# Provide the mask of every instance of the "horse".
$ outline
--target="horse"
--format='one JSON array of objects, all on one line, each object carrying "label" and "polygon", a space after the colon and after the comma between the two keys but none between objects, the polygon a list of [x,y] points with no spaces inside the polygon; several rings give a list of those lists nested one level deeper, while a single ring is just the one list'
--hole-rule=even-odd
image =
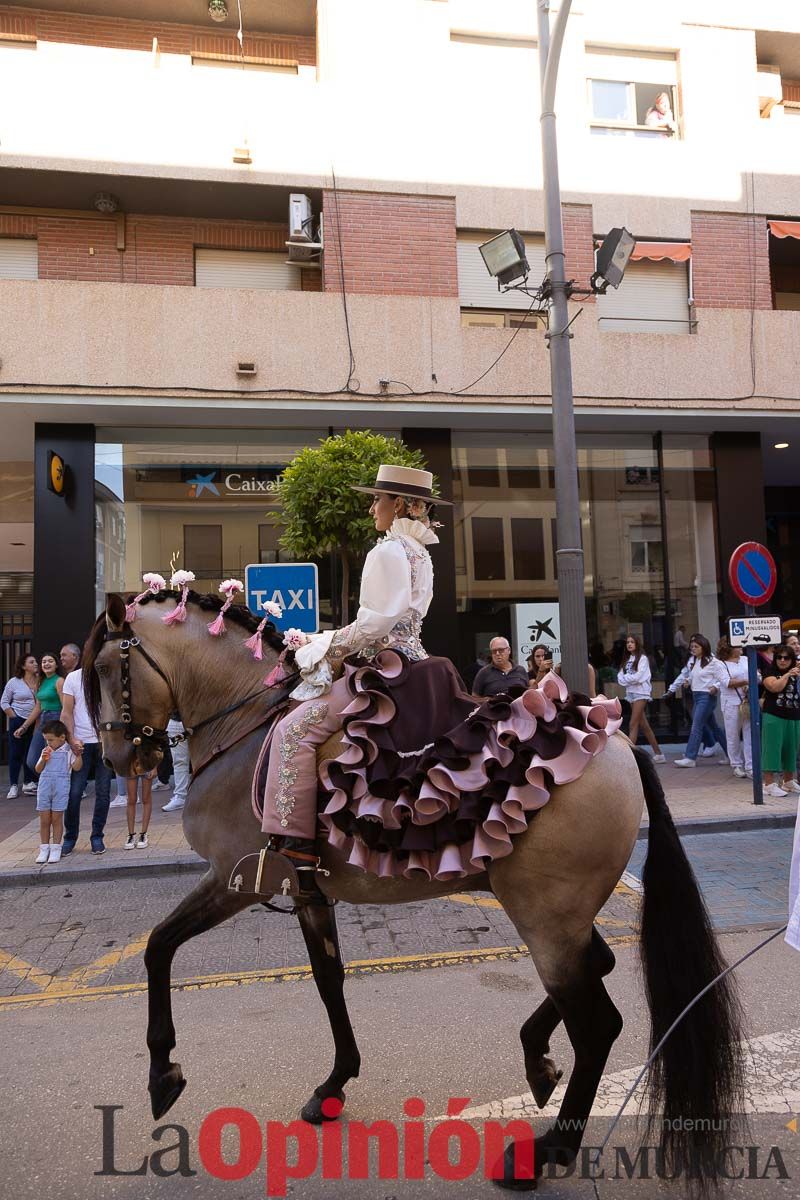
[{"label": "horse", "polygon": [[[507,1146],[497,1182],[516,1189],[535,1187],[545,1161],[571,1164],[576,1159],[606,1061],[624,1023],[603,982],[616,960],[594,922],[627,866],[639,829],[644,802],[649,815],[648,850],[643,875],[640,946],[653,1049],[688,1003],[726,967],[650,757],[616,733],[575,782],[553,787],[550,800],[514,840],[513,852],[458,882],[376,877],[351,866],[326,842],[319,847],[326,874],[318,877],[328,903],[299,903],[297,910],[315,982],[329,1019],[334,1045],[333,1068],[301,1109],[302,1119],[319,1124],[331,1114],[326,1098],[344,1103],[344,1086],[359,1075],[361,1061],[344,998],[344,972],[332,902],[387,905],[441,898],[456,891],[490,892],[498,899],[528,950],[547,996],[520,1028],[525,1075],[536,1103],[544,1108],[563,1073],[549,1056],[549,1038],[563,1020],[575,1058],[556,1121],[537,1141],[534,1179],[515,1175],[514,1146]],[[162,619],[177,606],[177,592],[164,590],[143,600],[131,625],[121,596],[111,594],[87,641],[84,663],[84,692],[99,729],[105,761],[121,776],[146,773],[160,761],[168,716],[177,709],[188,732],[193,775],[182,820],[187,841],[210,866],[198,885],[150,934],[145,953],[148,987],[149,1089],[153,1119],[160,1119],[178,1099],[186,1083],[179,1063],[170,1060],[177,1041],[171,1012],[170,971],[177,947],[254,903],[253,895],[229,889],[230,874],[240,858],[267,845],[251,805],[251,785],[267,719],[286,698],[290,685],[265,686],[264,676],[276,663],[283,641],[271,625],[262,633],[262,660],[255,661],[241,634],[255,631],[257,619],[240,605],[226,611],[226,636],[208,636],[207,623],[222,605],[218,598],[189,592],[184,621],[167,626]],[[741,1011],[732,976],[727,976],[695,1005],[671,1035],[649,1071],[650,1122],[659,1121],[662,1158],[670,1172],[691,1163],[690,1184],[702,1191],[719,1182],[726,1118],[742,1109]],[[322,748],[329,758],[339,743]]]}]

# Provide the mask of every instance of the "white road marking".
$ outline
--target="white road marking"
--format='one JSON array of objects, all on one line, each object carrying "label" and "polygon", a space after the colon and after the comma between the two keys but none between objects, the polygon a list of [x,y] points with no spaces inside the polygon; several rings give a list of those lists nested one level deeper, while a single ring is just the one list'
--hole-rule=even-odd
[{"label": "white road marking", "polygon": [[[789,1118],[800,1111],[800,1028],[755,1037],[746,1045],[746,1112],[760,1114],[784,1114]],[[530,1092],[467,1109],[460,1115],[466,1119],[508,1119],[516,1117],[527,1119],[556,1116],[568,1081],[567,1070],[547,1106],[542,1111],[537,1107]],[[641,1065],[603,1076],[592,1111],[592,1116],[613,1117],[617,1113],[627,1093],[641,1070]],[[626,1113],[635,1114],[644,1097],[644,1090],[641,1084],[629,1104]]]},{"label": "white road marking", "polygon": [[643,887],[640,879],[630,872],[626,870],[623,873],[620,880],[629,887],[633,891],[642,894],[643,892]]}]

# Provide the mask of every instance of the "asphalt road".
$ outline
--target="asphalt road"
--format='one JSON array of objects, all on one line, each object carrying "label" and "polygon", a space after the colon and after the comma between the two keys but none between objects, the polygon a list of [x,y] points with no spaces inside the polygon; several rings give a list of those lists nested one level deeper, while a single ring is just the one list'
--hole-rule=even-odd
[{"label": "asphalt road", "polygon": [[[202,1165],[198,1133],[209,1114],[226,1105],[248,1110],[263,1131],[266,1122],[288,1123],[330,1066],[331,1044],[324,1011],[301,965],[305,959],[292,921],[254,911],[180,952],[174,977],[183,983],[173,994],[178,1052],[189,1086],[161,1124],[176,1124],[156,1138],[147,1102],[146,999],[141,989],[143,933],[187,890],[187,879],[160,879],[11,890],[1,897],[4,998],[0,998],[0,1051],[7,1103],[3,1121],[1,1198],[72,1198],[209,1196],[237,1200],[266,1195],[265,1162],[258,1133],[252,1172],[240,1181],[217,1179]],[[493,1115],[529,1120],[538,1133],[548,1124],[528,1101],[517,1030],[542,997],[541,987],[502,912],[488,904],[454,901],[389,910],[339,911],[347,957],[364,963],[347,982],[347,998],[363,1057],[362,1076],[348,1086],[347,1122],[393,1121],[403,1131],[405,1100],[422,1098],[427,1137],[453,1097],[469,1098],[467,1113],[480,1138]],[[796,1009],[798,958],[779,937],[739,970],[753,1054],[749,1085],[751,1132],[732,1136],[732,1144],[758,1148],[730,1162],[765,1177],[731,1181],[725,1195],[766,1198],[796,1196],[800,1190],[800,1134],[788,1127],[800,1108],[800,1032]],[[790,834],[779,832],[691,839],[690,849],[719,928],[745,930],[720,934],[731,961],[747,951],[781,918]],[[630,1074],[646,1058],[648,1030],[634,939],[636,892],[622,889],[602,915],[619,961],[608,986],[626,1025],[612,1053],[585,1142],[600,1145]],[[324,1180],[317,1174],[287,1184],[287,1195],[315,1200],[401,1200],[448,1195],[471,1198],[500,1194],[482,1177],[446,1183],[428,1169],[426,1179]],[[625,1117],[602,1161],[607,1177],[597,1182],[601,1198],[683,1195],[682,1185],[626,1176],[624,1154],[634,1163],[643,1132]],[[147,1167],[147,1174],[103,1176],[103,1107],[116,1106],[112,1166],[120,1172]],[[591,1179],[546,1180],[540,1191],[554,1200],[594,1196]],[[191,1175],[153,1173],[179,1167],[178,1151],[146,1158],[184,1138],[184,1162]],[[552,1039],[553,1057],[567,1069],[572,1058],[562,1029]],[[235,1161],[238,1146],[229,1129],[222,1152]]]}]

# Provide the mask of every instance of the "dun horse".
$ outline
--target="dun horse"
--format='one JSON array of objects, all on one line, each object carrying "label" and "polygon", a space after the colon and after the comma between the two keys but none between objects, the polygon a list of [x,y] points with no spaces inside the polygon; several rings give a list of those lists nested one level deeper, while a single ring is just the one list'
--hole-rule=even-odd
[{"label": "dun horse", "polygon": [[[575,783],[553,788],[552,798],[515,840],[514,851],[481,874],[453,883],[377,878],[350,866],[325,843],[321,887],[328,897],[354,904],[389,904],[440,898],[455,890],[489,891],[498,898],[528,949],[547,996],[521,1027],[525,1074],[538,1106],[545,1106],[562,1074],[548,1055],[551,1033],[563,1021],[574,1052],[574,1066],[554,1125],[536,1141],[536,1172],[547,1158],[567,1164],[575,1159],[607,1059],[624,1022],[602,982],[615,966],[614,955],[593,924],[624,870],[636,841],[644,799],[649,815],[648,853],[643,878],[641,952],[654,1046],[688,1002],[724,968],[703,902],[649,758],[616,734]],[[205,626],[221,604],[216,598],[190,593],[185,623],[166,627],[161,618],[176,604],[176,594],[167,590],[142,602],[134,626],[126,625],[124,601],[111,595],[89,638],[84,674],[87,699],[99,719],[105,759],[121,775],[144,773],[161,758],[159,734],[176,708],[189,731],[193,777],[183,818],[188,843],[211,865],[199,884],[150,935],[145,955],[149,994],[150,1097],[155,1119],[166,1113],[186,1086],[180,1065],[169,1060],[177,1040],[171,1014],[170,969],[178,946],[253,904],[253,896],[229,890],[229,877],[238,860],[266,844],[251,808],[251,780],[269,710],[285,697],[285,688],[265,689],[262,683],[282,645],[275,632],[264,634],[264,660],[256,663],[241,643],[257,622],[244,608],[229,609],[227,636],[210,638]],[[707,993],[672,1034],[650,1073],[651,1119],[657,1114],[666,1169],[689,1165],[701,1190],[719,1180],[725,1122],[741,1100],[740,1009],[729,977]],[[328,1014],[335,1048],[333,1068],[301,1110],[304,1120],[320,1123],[324,1098],[344,1099],[343,1088],[360,1071],[360,1058],[343,995],[344,974],[332,906],[300,904],[298,914],[316,984]],[[505,1155],[505,1185],[520,1188],[535,1184],[514,1178],[512,1147]]]}]

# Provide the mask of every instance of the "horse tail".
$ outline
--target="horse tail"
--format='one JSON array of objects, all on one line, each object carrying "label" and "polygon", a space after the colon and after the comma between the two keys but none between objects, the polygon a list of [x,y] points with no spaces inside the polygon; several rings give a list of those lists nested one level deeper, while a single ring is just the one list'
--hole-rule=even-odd
[{"label": "horse tail", "polygon": [[[725,1147],[730,1141],[730,1125],[743,1112],[744,1064],[742,1049],[743,1014],[732,973],[711,988],[680,1022],[650,1067],[650,1131],[660,1122],[660,1149],[667,1174],[682,1171],[691,1191],[704,1195],[721,1182]],[[714,934],[708,911],[676,829],[657,773],[648,753],[634,749],[649,816],[648,850],[644,867],[640,950],[651,1021],[651,1053],[684,1008],[727,967]]]}]

